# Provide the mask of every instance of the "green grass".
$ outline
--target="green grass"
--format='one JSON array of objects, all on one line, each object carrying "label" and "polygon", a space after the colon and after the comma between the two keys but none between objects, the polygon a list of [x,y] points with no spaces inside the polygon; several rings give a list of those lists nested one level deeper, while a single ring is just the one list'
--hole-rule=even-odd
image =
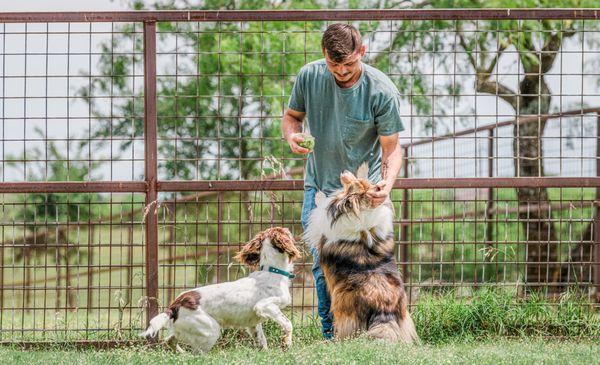
[{"label": "green grass", "polygon": [[426,345],[411,347],[361,339],[335,343],[325,343],[321,341],[306,343],[297,340],[289,351],[284,351],[278,347],[272,347],[266,351],[260,351],[246,343],[216,348],[207,354],[195,355],[190,353],[177,354],[161,348],[136,347],[106,350],[79,350],[59,348],[31,351],[23,351],[18,348],[0,348],[0,362],[7,364],[156,364],[187,364],[191,363],[208,364],[430,364],[512,364],[516,363],[531,364],[547,363],[564,364],[590,364],[600,358],[600,346],[592,341],[561,341],[537,339],[503,340],[476,342],[455,342],[438,345]]},{"label": "green grass", "polygon": [[427,295],[422,297],[413,311],[413,317],[420,336],[425,342],[438,343],[460,339],[484,339],[502,336],[520,337],[537,336],[551,336],[600,338],[600,313],[589,304],[589,299],[574,292],[567,292],[555,301],[550,301],[534,293],[523,299],[515,299],[514,294],[508,291],[493,289],[482,289],[469,298],[459,298],[451,293],[443,295]]},{"label": "green grass", "polygon": [[[423,344],[412,347],[393,345],[364,338],[329,343],[323,342],[314,317],[303,323],[296,323],[294,329],[294,345],[286,352],[280,347],[281,329],[272,322],[266,322],[264,326],[270,348],[266,351],[260,351],[254,347],[252,340],[242,331],[226,330],[215,348],[208,353],[199,355],[174,353],[161,346],[138,345],[108,350],[77,349],[67,341],[75,339],[68,336],[45,340],[67,342],[50,342],[37,349],[24,351],[17,344],[0,348],[0,363],[15,364],[33,363],[56,364],[177,364],[181,363],[224,364],[400,364],[453,364],[554,363],[558,364],[573,363],[590,364],[600,357],[600,314],[586,299],[571,291],[553,302],[534,294],[522,299],[515,299],[515,293],[497,289],[481,289],[468,298],[459,297],[453,292],[438,294],[422,294],[418,304],[411,311]],[[134,340],[136,330],[125,336]]]},{"label": "green grass", "polygon": [[[531,294],[524,298],[516,298],[515,293],[510,291],[490,288],[486,288],[472,293],[470,297],[460,297],[454,291],[439,294],[423,293],[411,311],[419,334],[424,343],[437,344],[460,340],[481,340],[500,337],[511,337],[550,336],[566,338],[600,339],[600,311],[591,305],[588,297],[570,291],[554,301],[544,298],[540,295]],[[99,332],[94,329],[109,322],[106,313],[92,318],[86,331],[86,312],[71,316],[69,321],[49,322],[50,326],[43,332],[20,331],[3,333],[1,340],[14,342],[29,341],[64,342],[79,340],[120,340],[135,339],[144,317],[142,312],[124,312],[125,318],[122,324],[118,325],[116,316],[111,317],[110,325],[106,331]],[[294,321],[296,338],[305,343],[317,342],[320,338],[317,320],[309,313],[304,313],[304,321],[300,321],[300,312],[287,310],[287,314]],[[226,331],[221,342],[223,346],[236,343],[241,339],[239,331]],[[273,341],[281,336],[280,328],[270,321],[265,324],[265,332]],[[31,322],[31,317],[23,318],[23,328],[40,328],[38,323]],[[6,322],[4,328],[11,329]],[[16,323],[17,329],[22,323]]]}]

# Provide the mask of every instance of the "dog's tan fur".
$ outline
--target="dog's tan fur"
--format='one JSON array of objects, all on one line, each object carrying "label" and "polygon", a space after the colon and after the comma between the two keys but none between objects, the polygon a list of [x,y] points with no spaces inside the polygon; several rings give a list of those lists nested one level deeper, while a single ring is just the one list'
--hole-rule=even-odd
[{"label": "dog's tan fur", "polygon": [[[358,232],[356,239],[337,239],[323,236],[318,244],[319,258],[332,299],[332,310],[334,321],[335,337],[341,339],[357,335],[364,332],[373,337],[409,343],[419,340],[407,307],[407,299],[393,254],[395,245],[392,232],[386,232],[384,237],[375,229],[365,229]],[[349,216],[355,216],[358,220],[365,211],[372,209],[372,203],[368,193],[377,188],[365,179],[356,177],[348,171],[341,175],[343,189],[329,200],[327,212],[333,232],[337,221]],[[392,215],[391,202],[384,202]]]}]

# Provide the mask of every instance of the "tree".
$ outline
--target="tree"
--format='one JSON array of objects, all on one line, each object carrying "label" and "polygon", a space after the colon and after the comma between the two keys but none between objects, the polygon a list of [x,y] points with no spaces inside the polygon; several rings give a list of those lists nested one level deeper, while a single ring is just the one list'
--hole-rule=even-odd
[{"label": "tree", "polygon": [[[66,294],[68,307],[73,311],[77,306],[75,293],[72,287],[70,262],[74,256],[85,257],[76,243],[71,242],[73,235],[64,227],[70,224],[75,226],[98,215],[98,206],[88,203],[101,201],[98,194],[84,193],[71,193],[67,194],[51,193],[31,193],[18,195],[17,200],[20,204],[14,214],[25,222],[24,229],[29,234],[23,237],[23,249],[16,255],[15,260],[23,260],[25,273],[25,286],[30,288],[32,257],[51,254],[57,267],[57,276],[56,308],[60,307],[61,267],[64,261],[65,266]],[[8,156],[8,164],[19,166],[15,161],[26,161],[28,181],[85,181],[94,179],[97,163],[78,162],[83,160],[79,150],[72,158],[76,161],[70,161],[63,155],[54,142],[48,141],[44,151],[36,147],[28,150],[27,155],[16,158]],[[24,294],[24,302],[29,304],[30,294],[28,290]],[[39,129],[35,131],[43,138],[45,134]],[[47,224],[55,224],[54,228],[50,228]],[[41,230],[39,226],[46,226],[46,230]]]},{"label": "tree", "polygon": [[[321,23],[291,24],[280,22],[164,23],[157,24],[159,59],[158,81],[158,110],[159,155],[164,161],[159,166],[161,178],[170,179],[251,179],[260,176],[264,156],[291,157],[289,149],[280,142],[280,116],[287,101],[286,92],[295,74],[307,59],[301,52],[305,40],[303,32],[318,29]],[[116,31],[124,33],[103,44],[98,66],[102,76],[93,78],[90,88],[80,88],[80,94],[90,105],[96,117],[108,123],[100,123],[92,132],[92,138],[121,137],[142,138],[143,128],[141,90],[132,88],[133,70],[143,63],[141,53],[143,49],[142,39],[131,24]],[[154,2],[148,8],[160,10],[181,7],[192,10],[211,9],[257,9],[271,7],[282,10],[292,5],[261,0],[244,2],[222,1],[191,2],[185,1]],[[130,95],[135,96],[122,102],[113,113],[106,110],[108,106],[99,104],[94,95]],[[146,5],[140,1],[133,1],[131,7],[140,10]],[[300,166],[301,161],[290,160],[289,168]],[[132,140],[119,145],[123,151],[130,147]],[[308,42],[319,44],[313,32]],[[314,6],[314,2],[307,2],[304,7]],[[283,57],[283,51],[292,53]]]},{"label": "tree", "polygon": [[[281,96],[290,90],[293,74],[307,61],[320,57],[318,30],[323,28],[323,22],[286,23],[282,22],[208,23],[159,23],[159,65],[166,65],[158,82],[159,148],[161,179],[249,179],[260,176],[265,156],[291,157],[286,146],[279,141],[279,117],[287,100]],[[416,115],[432,136],[449,129],[444,120],[455,106],[463,88],[462,79],[437,76],[441,74],[472,73],[475,91],[494,95],[513,109],[518,118],[530,115],[538,116],[550,113],[552,97],[545,75],[552,67],[565,40],[577,36],[584,23],[577,21],[522,20],[502,21],[437,21],[358,22],[373,54],[367,61],[392,74],[402,94],[407,95]],[[124,32],[104,45],[98,65],[103,76],[94,78],[89,88],[80,91],[95,111],[95,116],[109,122],[92,131],[93,138],[114,136],[140,138],[143,130],[141,92],[131,85],[133,70],[141,64],[142,40],[138,28],[129,25],[117,30]],[[528,239],[526,261],[540,264],[527,266],[527,281],[531,286],[548,281],[564,281],[560,265],[551,264],[559,259],[556,241],[558,237],[547,210],[539,208],[549,201],[548,192],[545,188],[518,188],[516,194],[521,205],[539,207],[520,215]],[[545,118],[536,123],[515,125],[514,133],[515,176],[545,176],[541,156]],[[554,2],[532,0],[516,2],[469,0],[402,2],[384,0],[367,2],[366,7],[395,8],[407,6],[415,8],[552,7]],[[179,8],[196,10],[273,9],[285,10],[295,5],[284,2],[255,1],[239,2],[233,1],[160,1],[151,3],[148,8],[161,10]],[[506,85],[495,77],[499,62],[509,51],[517,55],[520,78],[517,85]],[[106,113],[93,96],[99,94],[134,96],[117,106],[118,112]],[[314,0],[303,4],[302,8],[366,6],[356,1],[324,3]],[[593,7],[592,1],[571,0],[562,6]],[[144,2],[135,1],[130,4],[135,9],[145,8]],[[291,159],[288,167],[300,166],[301,162]],[[131,142],[125,142],[121,146],[124,150]]]},{"label": "tree", "polygon": [[[582,28],[590,29],[590,25],[581,21],[521,20],[481,20],[477,21],[436,21],[413,24],[403,23],[399,25],[399,31],[388,45],[390,50],[418,49],[420,53],[408,55],[415,74],[413,82],[405,84],[405,89],[411,88],[412,101],[419,111],[444,110],[444,98],[439,98],[436,102],[422,96],[436,91],[452,97],[446,99],[446,107],[452,108],[453,98],[459,97],[459,85],[447,80],[441,87],[423,81],[423,75],[432,72],[421,67],[419,62],[423,51],[436,52],[435,58],[430,60],[432,68],[452,73],[474,73],[474,89],[479,93],[495,95],[513,109],[517,117],[538,116],[538,122],[518,124],[514,126],[513,150],[515,158],[515,177],[545,176],[542,160],[542,141],[546,120],[543,116],[551,113],[552,92],[549,87],[546,75],[554,65],[560,50],[566,40],[577,35],[583,38]],[[559,239],[548,210],[542,207],[549,203],[548,191],[544,188],[517,188],[518,203],[534,209],[525,209],[519,214],[524,226],[527,242],[526,259],[527,263],[526,280],[529,286],[544,286],[547,282],[562,283],[566,282],[565,271],[561,264],[555,264],[560,260],[559,245],[555,244]],[[516,2],[465,0],[430,2],[431,7],[447,8],[552,7],[557,5],[551,1],[522,1]],[[508,50],[517,54],[519,79],[517,85],[509,85],[496,78],[500,60]],[[398,56],[375,59],[378,64],[392,68],[400,62]],[[591,1],[568,1],[560,6],[571,7],[592,7],[596,4]],[[427,127],[436,128],[436,121],[432,118]],[[574,252],[592,252],[576,247]],[[459,61],[452,61],[449,57],[460,57]],[[559,286],[549,290],[560,290]],[[435,30],[432,34],[427,28]]]}]

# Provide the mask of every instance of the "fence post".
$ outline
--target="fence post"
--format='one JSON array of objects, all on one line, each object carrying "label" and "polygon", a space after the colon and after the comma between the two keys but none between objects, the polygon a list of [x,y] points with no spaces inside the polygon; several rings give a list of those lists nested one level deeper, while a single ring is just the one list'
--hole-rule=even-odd
[{"label": "fence post", "polygon": [[[492,217],[491,211],[493,207],[493,195],[494,191],[493,188],[489,187],[488,190],[485,215],[486,217],[486,233],[487,245],[489,249],[493,248],[492,240],[493,230],[493,226],[490,221]],[[493,150],[494,146],[494,130],[490,128],[488,139],[488,177],[493,177],[493,162],[494,154]],[[486,261],[489,261],[489,255],[486,255]]]},{"label": "fence post", "polygon": [[[403,280],[406,284],[409,278],[408,261],[408,228],[408,218],[409,214],[408,203],[408,189],[403,189],[402,197],[401,226],[400,235],[401,233],[401,247],[400,245],[401,253],[402,266]],[[403,172],[404,178],[408,178],[409,174],[408,157],[408,148],[404,148],[404,158],[403,156],[404,164]]]},{"label": "fence post", "polygon": [[168,256],[167,265],[168,263],[168,279],[167,286],[168,288],[167,301],[170,302],[174,299],[175,289],[174,291],[176,272],[176,267],[175,263],[176,251],[175,238],[176,240],[175,223],[176,218],[175,211],[175,203],[166,205],[167,210],[165,214],[167,215],[168,219],[166,223],[168,226],[167,242]]},{"label": "fence post", "polygon": [[147,322],[158,313],[158,233],[157,229],[158,219],[156,212],[157,208],[157,121],[156,101],[157,99],[156,90],[156,22],[147,20],[144,24],[144,129],[145,155],[146,207],[145,227],[146,243],[145,248],[146,294],[148,302],[147,313]]},{"label": "fence post", "polygon": [[217,283],[221,283],[221,277],[220,273],[221,269],[221,257],[222,253],[221,251],[221,247],[223,240],[223,205],[224,193],[220,191],[217,194],[217,241],[216,270],[216,277]]},{"label": "fence post", "polygon": [[[596,291],[596,301],[600,303],[600,208],[599,204],[600,194],[600,187],[596,187],[595,198],[595,211],[593,225],[593,246],[594,248],[592,253],[593,257],[593,281]],[[596,176],[600,176],[600,113],[597,118],[596,163]]]}]

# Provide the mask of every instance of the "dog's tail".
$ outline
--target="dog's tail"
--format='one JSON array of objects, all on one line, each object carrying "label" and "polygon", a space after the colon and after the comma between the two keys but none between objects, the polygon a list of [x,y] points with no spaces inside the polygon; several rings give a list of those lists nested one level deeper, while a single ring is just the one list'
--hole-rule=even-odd
[{"label": "dog's tail", "polygon": [[138,336],[143,337],[148,339],[156,337],[157,333],[170,322],[172,318],[170,316],[168,312],[163,312],[151,319],[149,326],[146,331],[143,332]]},{"label": "dog's tail", "polygon": [[420,344],[420,339],[416,331],[416,328],[414,324],[410,314],[408,310],[404,310],[404,317],[399,320],[400,338],[401,341],[410,344]]},{"label": "dog's tail", "polygon": [[200,294],[196,291],[189,291],[183,293],[173,301],[165,311],[151,319],[148,329],[139,335],[148,339],[155,337],[162,328],[175,322],[178,318],[181,307],[183,307],[189,310],[197,310],[200,302]]},{"label": "dog's tail", "polygon": [[383,313],[379,313],[373,316],[372,317],[369,322],[370,324],[366,334],[374,338],[382,339],[394,342],[403,342],[408,344],[419,343],[420,341],[413,322],[409,312],[405,310],[403,318],[398,318],[395,314]]}]

